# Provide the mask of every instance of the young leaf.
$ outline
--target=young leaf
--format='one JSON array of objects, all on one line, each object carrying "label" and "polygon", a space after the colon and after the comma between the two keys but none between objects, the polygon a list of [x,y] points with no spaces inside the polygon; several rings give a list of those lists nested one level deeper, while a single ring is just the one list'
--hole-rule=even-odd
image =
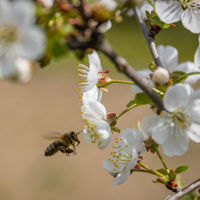
[{"label": "young leaf", "polygon": [[149,97],[148,97],[146,93],[137,93],[135,97],[135,100],[138,106],[150,104],[151,105],[153,105],[153,103]]},{"label": "young leaf", "polygon": [[175,84],[179,83],[183,81],[188,77],[192,75],[195,75],[200,74],[200,72],[193,72],[186,74],[182,75],[174,81],[174,85]]},{"label": "young leaf", "polygon": [[134,99],[132,100],[125,106],[129,107],[135,104],[136,104],[136,100]]},{"label": "young leaf", "polygon": [[176,167],[175,173],[179,174],[180,173],[184,172],[184,171],[188,170],[189,167],[187,166],[181,166],[177,168]]}]

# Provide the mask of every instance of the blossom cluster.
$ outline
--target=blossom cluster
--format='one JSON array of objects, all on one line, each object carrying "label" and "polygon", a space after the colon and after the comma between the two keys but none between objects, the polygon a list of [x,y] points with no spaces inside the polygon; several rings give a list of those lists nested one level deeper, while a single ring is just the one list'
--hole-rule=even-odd
[{"label": "blossom cluster", "polygon": [[[142,158],[140,154],[149,148],[148,144],[150,140],[162,148],[164,154],[168,156],[179,156],[184,154],[188,149],[190,139],[198,143],[200,142],[200,132],[198,132],[200,125],[199,116],[200,118],[200,90],[193,91],[193,89],[188,83],[192,84],[199,80],[199,75],[193,75],[186,79],[184,83],[175,84],[167,87],[166,91],[163,97],[164,110],[162,111],[160,115],[146,116],[141,122],[138,129],[132,128],[128,128],[121,131],[119,136],[116,140],[116,144],[110,158],[103,160],[103,166],[108,172],[114,176],[113,184],[117,185],[122,183],[128,178],[132,171],[137,170],[138,163]],[[110,115],[101,102],[102,94],[100,85],[101,79],[101,74],[103,73],[101,63],[96,51],[94,51],[88,55],[89,61],[89,67],[83,65],[79,65],[79,81],[80,85],[79,90],[82,94],[83,107],[81,108],[83,120],[86,124],[83,131],[83,136],[87,144],[97,143],[97,147],[100,149],[104,149],[111,143],[113,136],[112,127],[113,129],[113,119],[110,121],[110,116],[114,117],[116,119],[114,114]],[[159,46],[158,51],[164,66],[169,72],[178,71],[187,72],[198,71],[194,63],[190,62],[186,62],[178,65],[178,52],[174,47],[168,46],[167,47]],[[145,71],[143,70],[141,74],[150,74],[149,70]],[[135,85],[133,89],[135,89],[139,92]],[[150,76],[149,77],[149,81],[151,81]],[[152,87],[154,86],[152,81]]]},{"label": "blossom cluster", "polygon": [[[102,44],[95,49],[101,50],[106,46],[109,50],[103,52],[107,55],[114,54],[115,58],[115,52],[108,52],[111,48],[109,44],[96,41],[99,35],[104,39],[103,34],[111,28],[112,24],[111,20],[115,19],[125,12],[129,16],[133,16],[138,13],[133,11],[134,5],[129,1],[102,0],[92,1],[91,5],[84,9],[84,5],[65,1],[43,0],[37,0],[38,5],[40,5],[45,14],[43,26],[47,29],[45,34],[41,27],[36,23],[41,20],[36,15],[35,4],[30,0],[18,0],[16,1],[0,0],[0,79],[4,80],[8,79],[18,81],[24,83],[30,80],[32,72],[32,66],[34,61],[45,60],[54,51],[55,55],[60,54],[67,49],[62,46],[67,44],[71,49],[78,49],[77,53],[81,58],[90,51],[88,55],[89,66],[79,64],[78,69],[79,84],[78,92],[82,100],[81,114],[85,124],[82,133],[83,138],[87,144],[96,144],[98,149],[102,150],[108,147],[111,143],[114,137],[115,132],[118,134],[115,140],[116,144],[113,148],[111,156],[103,161],[103,168],[110,173],[114,177],[113,184],[118,185],[124,183],[134,171],[138,171],[143,167],[144,172],[153,172],[141,162],[143,158],[142,153],[149,150],[153,153],[158,152],[158,148],[162,148],[163,153],[168,156],[180,156],[187,152],[190,140],[200,144],[200,90],[194,90],[191,85],[196,84],[200,78],[200,0],[153,0],[143,1],[139,6],[142,18],[150,21],[150,27],[159,27],[159,30],[168,27],[174,26],[177,22],[181,21],[184,27],[192,33],[197,35],[199,44],[195,51],[193,61],[189,61],[181,63],[178,62],[178,50],[172,46],[159,45],[155,50],[161,62],[162,66],[150,66],[149,69],[139,70],[138,73],[159,96],[162,100],[163,104],[163,109],[159,114],[155,103],[148,99],[147,95],[144,102],[137,97],[140,95],[144,98],[144,92],[133,81],[117,81],[117,83],[131,84],[135,97],[125,111],[118,115],[107,111],[106,107],[101,103],[103,91],[107,91],[107,86],[115,82],[109,76],[109,70],[103,70],[100,59],[96,51],[91,49],[97,44]],[[127,128],[121,131],[116,125],[121,115],[138,106],[149,104],[155,113],[151,116],[145,116],[137,128]],[[55,36],[52,43],[48,41],[48,35]],[[165,174],[170,176],[169,171],[165,165]],[[72,45],[72,43],[76,45],[80,43],[80,49]],[[155,174],[160,173],[159,169],[152,174]],[[45,46],[49,47],[45,53]],[[167,183],[173,180],[169,178]],[[112,56],[111,60],[116,60]],[[168,186],[164,180],[163,183]],[[53,45],[54,49],[50,49]],[[57,13],[57,10],[62,11]],[[149,32],[149,35],[154,39]],[[160,174],[157,175],[163,178]],[[108,12],[101,12],[103,10]]]},{"label": "blossom cluster", "polygon": [[32,66],[32,62],[39,59],[42,55],[45,49],[45,37],[44,33],[41,28],[35,25],[35,11],[33,2],[29,1],[22,0],[16,1],[11,2],[7,0],[2,0],[0,3],[0,58],[0,80],[9,79],[18,81],[23,83],[29,81],[31,77]]}]

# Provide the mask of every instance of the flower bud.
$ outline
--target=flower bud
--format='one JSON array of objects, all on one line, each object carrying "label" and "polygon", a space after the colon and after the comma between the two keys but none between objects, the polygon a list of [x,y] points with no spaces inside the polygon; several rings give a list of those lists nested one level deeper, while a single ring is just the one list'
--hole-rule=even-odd
[{"label": "flower bud", "polygon": [[168,72],[169,71],[163,68],[159,67],[153,72],[152,76],[152,80],[155,85],[166,85],[169,81],[170,77],[170,73]]}]

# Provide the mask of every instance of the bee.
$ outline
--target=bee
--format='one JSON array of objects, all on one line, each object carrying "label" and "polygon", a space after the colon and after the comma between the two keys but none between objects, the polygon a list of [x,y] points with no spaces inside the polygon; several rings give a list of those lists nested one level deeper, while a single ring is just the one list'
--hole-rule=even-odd
[{"label": "bee", "polygon": [[[51,139],[56,140],[50,144],[46,149],[45,152],[45,156],[51,156],[60,151],[68,156],[69,156],[70,153],[73,153],[73,155],[77,154],[75,150],[76,150],[75,147],[79,145],[80,142],[78,138],[78,134],[82,133],[81,132],[81,131],[77,133],[73,131],[71,131],[71,132],[63,134],[58,133],[56,132],[52,132],[52,135],[46,136],[44,137],[47,139]],[[74,148],[69,148],[72,146]]]}]

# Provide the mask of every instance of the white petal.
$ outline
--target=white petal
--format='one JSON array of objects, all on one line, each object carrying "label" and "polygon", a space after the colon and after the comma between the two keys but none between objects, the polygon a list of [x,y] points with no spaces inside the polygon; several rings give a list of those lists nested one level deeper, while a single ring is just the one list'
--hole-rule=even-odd
[{"label": "white petal", "polygon": [[102,150],[103,149],[104,149],[111,143],[113,135],[112,134],[110,126],[107,122],[103,121],[101,121],[97,123],[97,129],[96,127],[97,134],[101,135],[100,136],[99,140],[101,141],[100,145],[98,145],[98,148]]},{"label": "white petal", "polygon": [[200,34],[198,38],[199,40],[199,45],[195,52],[194,61],[196,66],[199,67],[200,67]]},{"label": "white petal", "polygon": [[121,172],[117,174],[117,175],[114,179],[112,183],[114,185],[119,185],[125,182],[128,178],[130,174],[130,170],[125,170]]},{"label": "white petal", "polygon": [[[186,62],[179,64],[175,69],[175,71],[182,71],[186,73],[196,72],[200,72],[200,69],[196,67],[194,63],[192,62]],[[200,78],[200,74],[198,75],[193,75],[188,77],[184,82],[185,83],[191,84],[195,84]]]},{"label": "white petal", "polygon": [[45,45],[46,41],[44,36],[44,32],[40,29],[36,27],[31,27],[33,28],[28,27],[30,28],[26,28],[23,32],[23,34],[21,39],[21,43],[19,51],[20,55],[21,56],[27,59],[33,59],[31,60],[39,59],[43,54],[45,49]]},{"label": "white petal", "polygon": [[95,65],[96,69],[97,67],[97,72],[103,71],[102,70],[102,68],[100,59],[98,55],[94,49],[93,52],[90,54],[88,54],[89,62],[90,66],[91,64]]},{"label": "white petal", "polygon": [[19,59],[16,59],[14,63],[16,71],[14,75],[13,73],[12,79],[18,81],[22,83],[26,83],[26,82],[30,81],[30,80],[32,76],[32,67],[31,62],[27,60],[22,58],[17,58]]},{"label": "white petal", "polygon": [[194,122],[191,126],[189,132],[188,130],[188,134],[189,138],[195,142],[200,143],[200,124],[195,124]]},{"label": "white petal", "polygon": [[112,24],[110,20],[107,21],[99,25],[97,29],[100,33],[104,33],[108,31],[112,26]]},{"label": "white petal", "polygon": [[132,152],[132,159],[128,164],[126,167],[126,170],[130,170],[129,171],[133,169],[134,169],[134,168],[137,164],[138,155],[136,151],[134,149]]},{"label": "white petal", "polygon": [[6,21],[9,21],[12,15],[10,7],[11,7],[11,2],[10,2],[6,0],[1,0],[0,3],[0,20],[1,18],[0,22],[0,26],[4,25],[5,20]]},{"label": "white petal", "polygon": [[153,12],[153,7],[146,1],[144,1],[144,2],[140,8],[140,11],[143,19],[147,19],[146,12],[147,10],[150,14],[152,10]]},{"label": "white petal", "polygon": [[118,168],[115,167],[113,163],[113,161],[112,163],[109,159],[105,159],[102,164],[104,169],[106,170],[111,174],[115,174],[119,172]]},{"label": "white petal", "polygon": [[166,141],[164,145],[163,143],[162,149],[164,154],[171,157],[172,156],[179,156],[184,154],[188,149],[189,142],[189,138],[186,136],[180,137],[178,138],[174,135],[176,134],[171,134],[173,135],[169,135],[168,139]]},{"label": "white petal", "polygon": [[91,144],[91,138],[89,133],[88,135],[87,129],[83,129],[82,134],[82,135],[84,139],[87,144]]},{"label": "white petal", "polygon": [[163,103],[166,110],[170,112],[173,112],[179,108],[185,107],[186,106],[188,102],[189,96],[186,89],[184,88],[183,84],[179,84],[172,86],[167,89],[163,99]]},{"label": "white petal", "polygon": [[95,64],[93,63],[91,63],[90,66],[87,78],[87,80],[89,84],[88,88],[87,86],[87,91],[91,89],[97,84],[98,80],[98,70]]},{"label": "white petal", "polygon": [[120,134],[120,139],[121,137],[126,139],[129,149],[130,148],[132,149],[130,150],[135,149],[136,149],[138,145],[142,142],[143,142],[144,138],[141,132],[138,130],[132,128],[129,128],[122,130]]},{"label": "white petal", "polygon": [[53,4],[54,0],[38,0],[41,1],[44,5],[45,7],[50,8],[54,5]]},{"label": "white petal", "polygon": [[102,91],[95,86],[96,87],[94,87],[90,90],[86,92],[83,93],[82,98],[83,105],[85,105],[89,103],[87,102],[94,101],[99,101],[100,103],[102,96]]},{"label": "white petal", "polygon": [[185,28],[186,28],[192,32],[195,33],[200,33],[200,10],[199,8],[193,9],[195,8],[191,8],[187,7],[189,8],[185,9],[181,16],[182,22]]},{"label": "white petal", "polygon": [[155,142],[160,145],[163,145],[167,139],[170,133],[170,126],[169,122],[168,124],[165,122],[161,120],[160,120],[156,126],[152,128],[152,137]]},{"label": "white petal", "polygon": [[177,22],[181,19],[181,15],[183,11],[181,4],[177,1],[165,0],[157,0],[155,4],[155,8],[156,12],[161,20],[162,21],[169,24],[172,23]]},{"label": "white petal", "polygon": [[99,102],[95,101],[97,102],[88,102],[88,104],[84,106],[81,107],[81,111],[83,112],[82,117],[89,120],[92,124],[92,121],[96,120],[96,122],[102,120],[102,119],[106,120],[107,111],[106,110],[104,106],[104,105]]},{"label": "white petal", "polygon": [[146,140],[150,135],[151,137],[152,132],[151,131],[153,127],[157,124],[160,119],[161,118],[157,115],[152,115],[154,116],[145,116],[142,120],[140,126],[140,128]]},{"label": "white petal", "polygon": [[192,101],[188,104],[187,109],[187,111],[191,117],[193,122],[199,123],[200,125],[200,99],[196,99]]},{"label": "white petal", "polygon": [[174,71],[174,69],[178,64],[178,53],[177,49],[172,46],[166,46],[166,47],[162,45],[159,45],[157,48],[158,53],[164,68],[170,71],[170,72]]},{"label": "white petal", "polygon": [[[34,17],[35,11],[34,4],[30,1],[23,0],[20,0],[12,2],[12,16],[15,21],[16,21],[19,26],[25,26],[33,24],[34,20],[33,22],[35,15]],[[23,13],[22,11],[23,9]]]}]

